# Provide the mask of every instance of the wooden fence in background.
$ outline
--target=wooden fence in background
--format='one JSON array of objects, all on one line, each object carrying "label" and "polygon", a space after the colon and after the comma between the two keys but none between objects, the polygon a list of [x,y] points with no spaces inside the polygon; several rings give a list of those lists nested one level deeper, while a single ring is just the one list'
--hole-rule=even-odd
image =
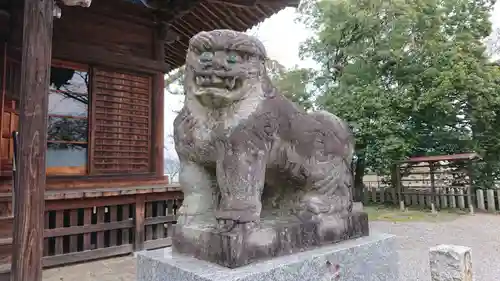
[{"label": "wooden fence in background", "polygon": [[[170,246],[173,226],[176,222],[176,212],[182,201],[182,192],[177,191],[124,195],[104,197],[52,200],[46,200],[45,213],[44,251],[43,266],[50,267],[108,257],[123,255],[142,250]],[[12,246],[12,217],[0,219],[0,280],[9,280]]]},{"label": "wooden fence in background", "polygon": [[[479,189],[472,194],[469,199],[466,193],[466,189],[462,188],[451,187],[449,188],[440,188],[436,189],[436,195],[433,195],[429,190],[423,189],[416,189],[402,195],[405,206],[410,207],[431,208],[432,196],[434,196],[434,201],[437,209],[460,209],[464,210],[468,209],[471,202],[475,210],[485,212],[495,213],[500,211],[500,190],[494,189],[483,190]],[[399,199],[397,194],[392,187],[370,187],[365,189],[363,204],[387,204],[399,206]]]}]

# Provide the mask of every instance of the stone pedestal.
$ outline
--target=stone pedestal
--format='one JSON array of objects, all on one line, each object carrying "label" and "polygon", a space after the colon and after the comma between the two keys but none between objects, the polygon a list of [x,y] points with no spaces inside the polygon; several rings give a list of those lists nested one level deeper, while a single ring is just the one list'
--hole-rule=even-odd
[{"label": "stone pedestal", "polygon": [[439,245],[430,249],[430,261],[431,281],[473,281],[472,269],[471,249],[467,247],[454,245]]},{"label": "stone pedestal", "polygon": [[322,222],[302,222],[295,216],[263,216],[260,227],[246,229],[244,225],[240,225],[230,231],[222,232],[213,226],[199,225],[176,226],[173,238],[173,251],[207,261],[231,268],[235,268],[252,263],[257,261],[290,254],[351,239],[369,235],[368,215],[363,212],[352,212],[345,216],[333,219],[326,217]]},{"label": "stone pedestal", "polygon": [[398,256],[394,236],[383,234],[371,234],[371,235],[309,250],[254,263],[234,269],[227,268],[216,264],[175,253],[169,248],[139,253],[137,261],[137,281],[272,281],[334,281],[338,280],[349,281],[398,281]]}]

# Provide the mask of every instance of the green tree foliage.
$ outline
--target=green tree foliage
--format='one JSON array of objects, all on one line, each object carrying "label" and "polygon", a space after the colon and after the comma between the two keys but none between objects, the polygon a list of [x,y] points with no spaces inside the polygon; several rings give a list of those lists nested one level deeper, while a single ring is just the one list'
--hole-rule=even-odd
[{"label": "green tree foliage", "polygon": [[273,83],[278,89],[282,93],[291,100],[296,103],[302,106],[305,110],[309,110],[313,108],[313,104],[312,91],[307,87],[311,84],[313,77],[313,72],[309,69],[294,68],[273,77]]},{"label": "green tree foliage", "polygon": [[314,80],[318,106],[327,110],[346,120],[352,125],[357,141],[358,171],[364,171],[366,166],[375,171],[386,174],[394,161],[408,156],[444,154],[477,151],[486,158],[486,166],[482,168],[483,175],[492,179],[499,168],[500,134],[498,127],[500,119],[499,69],[488,63],[485,54],[484,38],[489,35],[491,28],[488,18],[493,2],[482,0],[336,0],[315,2],[311,0],[303,2],[301,20],[310,28],[318,32],[303,44],[300,54],[313,58],[320,66]]}]

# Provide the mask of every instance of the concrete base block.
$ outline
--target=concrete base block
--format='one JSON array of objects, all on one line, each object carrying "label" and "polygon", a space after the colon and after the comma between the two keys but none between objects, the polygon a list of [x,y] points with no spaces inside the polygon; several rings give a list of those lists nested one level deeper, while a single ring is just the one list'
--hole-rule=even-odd
[{"label": "concrete base block", "polygon": [[395,236],[384,234],[371,234],[371,235],[330,245],[320,247],[306,251],[256,262],[248,265],[232,269],[172,252],[171,248],[161,249],[138,254],[137,265],[137,281],[277,281],[334,281],[338,280],[351,281],[398,281],[398,256]]},{"label": "concrete base block", "polygon": [[231,268],[235,268],[275,257],[287,255],[360,237],[369,235],[368,214],[354,211],[343,217],[333,217],[332,221],[327,215],[323,221],[309,222],[303,222],[295,216],[264,216],[261,220],[260,225],[256,228],[247,229],[244,224],[237,225],[231,231],[223,232],[213,226],[199,225],[177,225],[172,240],[173,252],[214,263]]}]

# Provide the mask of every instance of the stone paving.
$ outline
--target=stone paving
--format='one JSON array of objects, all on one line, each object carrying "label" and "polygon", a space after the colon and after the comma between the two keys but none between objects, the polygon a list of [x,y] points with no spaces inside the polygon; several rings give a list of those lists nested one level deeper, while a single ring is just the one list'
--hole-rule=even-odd
[{"label": "stone paving", "polygon": [[69,266],[54,268],[43,271],[43,281],[135,281],[136,268],[135,265],[135,258],[132,256],[127,256],[123,257],[113,258]]},{"label": "stone paving", "polygon": [[[488,281],[495,281],[500,280],[500,230],[500,215],[478,214],[474,216],[461,216],[454,220],[438,222],[399,222],[379,221],[371,222],[371,231],[391,233],[398,236],[399,244],[401,281],[430,281],[428,254],[428,248],[440,244],[454,244],[472,247],[472,259],[475,280]],[[135,281],[135,259],[131,256],[127,256],[82,264],[51,269],[44,271],[43,281]]]}]

